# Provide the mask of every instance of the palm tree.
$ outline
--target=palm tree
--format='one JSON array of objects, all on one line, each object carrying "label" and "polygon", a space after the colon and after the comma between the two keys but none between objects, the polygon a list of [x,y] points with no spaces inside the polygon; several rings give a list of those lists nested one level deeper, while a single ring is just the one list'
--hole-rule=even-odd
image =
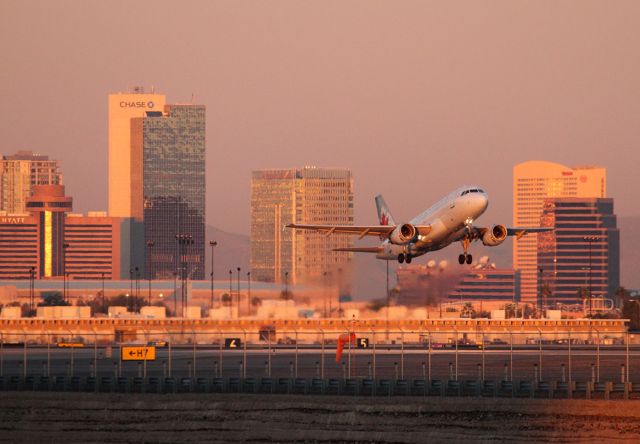
[{"label": "palm tree", "polygon": [[470,302],[465,302],[464,305],[461,310],[461,317],[470,318],[475,314],[475,310],[472,303]]}]

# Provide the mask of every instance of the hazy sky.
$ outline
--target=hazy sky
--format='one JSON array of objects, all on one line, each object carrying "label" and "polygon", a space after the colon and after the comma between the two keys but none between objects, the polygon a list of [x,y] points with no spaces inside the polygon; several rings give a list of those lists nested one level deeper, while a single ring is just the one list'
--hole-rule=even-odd
[{"label": "hazy sky", "polygon": [[194,101],[207,106],[207,222],[231,232],[249,233],[249,177],[252,169],[309,165],[351,168],[355,176],[356,224],[375,221],[373,195],[383,192],[398,220],[411,217],[460,184],[477,182],[491,194],[490,209],[480,221],[511,223],[512,165],[526,160],[543,159],[571,165],[596,164],[607,167],[609,196],[615,197],[619,216],[640,215],[638,192],[640,122],[640,1],[471,1],[467,2],[387,1],[200,1],[0,1],[0,154],[27,148],[62,160],[68,193],[74,197],[75,211],[99,210],[107,207],[107,94],[142,85],[166,93],[169,103]]}]

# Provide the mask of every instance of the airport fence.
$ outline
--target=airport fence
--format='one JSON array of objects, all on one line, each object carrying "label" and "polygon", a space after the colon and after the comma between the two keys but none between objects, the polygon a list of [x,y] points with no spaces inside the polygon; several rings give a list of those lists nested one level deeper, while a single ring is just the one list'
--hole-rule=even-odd
[{"label": "airport fence", "polygon": [[533,332],[484,330],[479,332],[441,331],[380,331],[366,330],[334,331],[276,331],[265,328],[256,332],[237,330],[209,332],[183,331],[154,331],[110,333],[68,331],[46,332],[0,333],[0,377],[56,377],[219,378],[306,378],[350,380],[407,380],[411,379],[459,381],[468,380],[489,380],[513,382],[523,380],[537,382],[554,381],[570,384],[580,380],[597,384],[608,380],[625,383],[640,379],[640,349],[632,334],[605,332],[594,330],[577,333],[569,331]]}]

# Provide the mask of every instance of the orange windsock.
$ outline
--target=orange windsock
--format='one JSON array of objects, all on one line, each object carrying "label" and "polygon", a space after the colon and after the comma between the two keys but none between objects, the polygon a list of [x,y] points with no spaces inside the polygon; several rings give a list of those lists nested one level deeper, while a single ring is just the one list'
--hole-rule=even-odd
[{"label": "orange windsock", "polygon": [[350,333],[348,334],[344,334],[339,336],[337,345],[336,354],[336,362],[339,363],[341,359],[345,343],[354,343],[355,345],[356,338],[355,333]]}]

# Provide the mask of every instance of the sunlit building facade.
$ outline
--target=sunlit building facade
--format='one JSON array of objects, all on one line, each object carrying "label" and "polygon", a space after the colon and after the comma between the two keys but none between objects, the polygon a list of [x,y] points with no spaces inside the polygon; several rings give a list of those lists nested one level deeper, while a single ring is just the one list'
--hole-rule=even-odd
[{"label": "sunlit building facade", "polygon": [[103,212],[91,212],[87,215],[72,214],[72,198],[66,196],[62,185],[33,186],[33,194],[26,202],[28,214],[11,214],[0,211],[0,280],[21,279],[30,279],[32,270],[34,279],[101,279],[112,280],[119,279],[122,273],[120,256],[122,239],[121,234],[122,219],[109,217]]},{"label": "sunlit building facade", "polygon": [[27,212],[26,205],[27,200],[33,193],[32,188],[36,185],[63,185],[63,176],[60,170],[59,161],[49,159],[48,155],[35,154],[30,151],[19,151],[15,154],[3,156],[0,160],[0,210],[13,214],[22,214]]},{"label": "sunlit building facade", "polygon": [[539,234],[538,241],[539,305],[552,306],[557,303],[568,304],[582,303],[589,293],[595,298],[613,298],[620,281],[620,244],[613,199],[609,198],[558,198],[545,200],[542,217],[542,225],[555,228],[551,232]]},{"label": "sunlit building facade", "polygon": [[66,246],[65,251],[65,269],[70,279],[77,279],[90,280],[94,279],[117,280],[122,273],[120,267],[121,218],[108,217],[106,212],[90,212],[86,215],[78,214],[68,214],[65,219],[64,236]]},{"label": "sunlit building facade", "polygon": [[[154,279],[173,278],[180,268],[188,279],[204,279],[205,241],[204,237],[205,221],[205,128],[206,108],[201,105],[166,105],[162,111],[147,111],[145,118],[132,118],[132,151],[142,155],[141,201],[144,224],[144,246],[146,250],[145,275]],[[175,235],[189,236],[192,241],[179,243]]]},{"label": "sunlit building facade", "polygon": [[336,248],[352,247],[351,236],[334,234],[330,236],[310,231],[285,229],[289,223],[314,224],[353,225],[353,180],[350,170],[306,167],[300,169],[262,170],[253,172],[251,184],[251,265],[252,279],[268,282],[320,282],[330,276],[334,282],[342,279],[341,275],[348,273],[349,253],[331,251]]},{"label": "sunlit building facade", "polygon": [[132,145],[132,119],[144,117],[150,112],[163,112],[166,100],[165,94],[146,93],[142,87],[134,87],[131,92],[109,94],[108,99],[108,216],[122,218],[122,232],[123,246],[121,267],[125,271],[121,277],[128,278],[130,269],[144,267],[145,255],[143,216],[143,158],[141,147]]},{"label": "sunlit building facade", "polygon": [[39,260],[39,277],[44,278],[63,276],[65,271],[65,244],[64,237],[65,213],[72,211],[72,198],[65,195],[64,186],[60,185],[39,185],[33,187],[33,195],[27,200],[26,207],[29,212],[37,218],[40,227],[38,240],[40,249]]},{"label": "sunlit building facade", "polygon": [[35,272],[36,276],[40,276],[40,225],[37,216],[21,214],[14,215],[3,212],[0,215],[0,280],[13,279],[29,279],[32,268]]},{"label": "sunlit building facade", "polygon": [[[536,227],[540,225],[545,199],[559,197],[571,197],[602,198],[606,196],[606,169],[601,167],[581,167],[571,168],[560,164],[543,161],[528,161],[515,166],[513,172],[513,225],[519,227]],[[537,300],[539,279],[538,272],[538,240],[536,234],[528,234],[519,239],[514,239],[513,248],[513,267],[520,272],[521,288],[521,297],[523,302],[535,304]]]}]

